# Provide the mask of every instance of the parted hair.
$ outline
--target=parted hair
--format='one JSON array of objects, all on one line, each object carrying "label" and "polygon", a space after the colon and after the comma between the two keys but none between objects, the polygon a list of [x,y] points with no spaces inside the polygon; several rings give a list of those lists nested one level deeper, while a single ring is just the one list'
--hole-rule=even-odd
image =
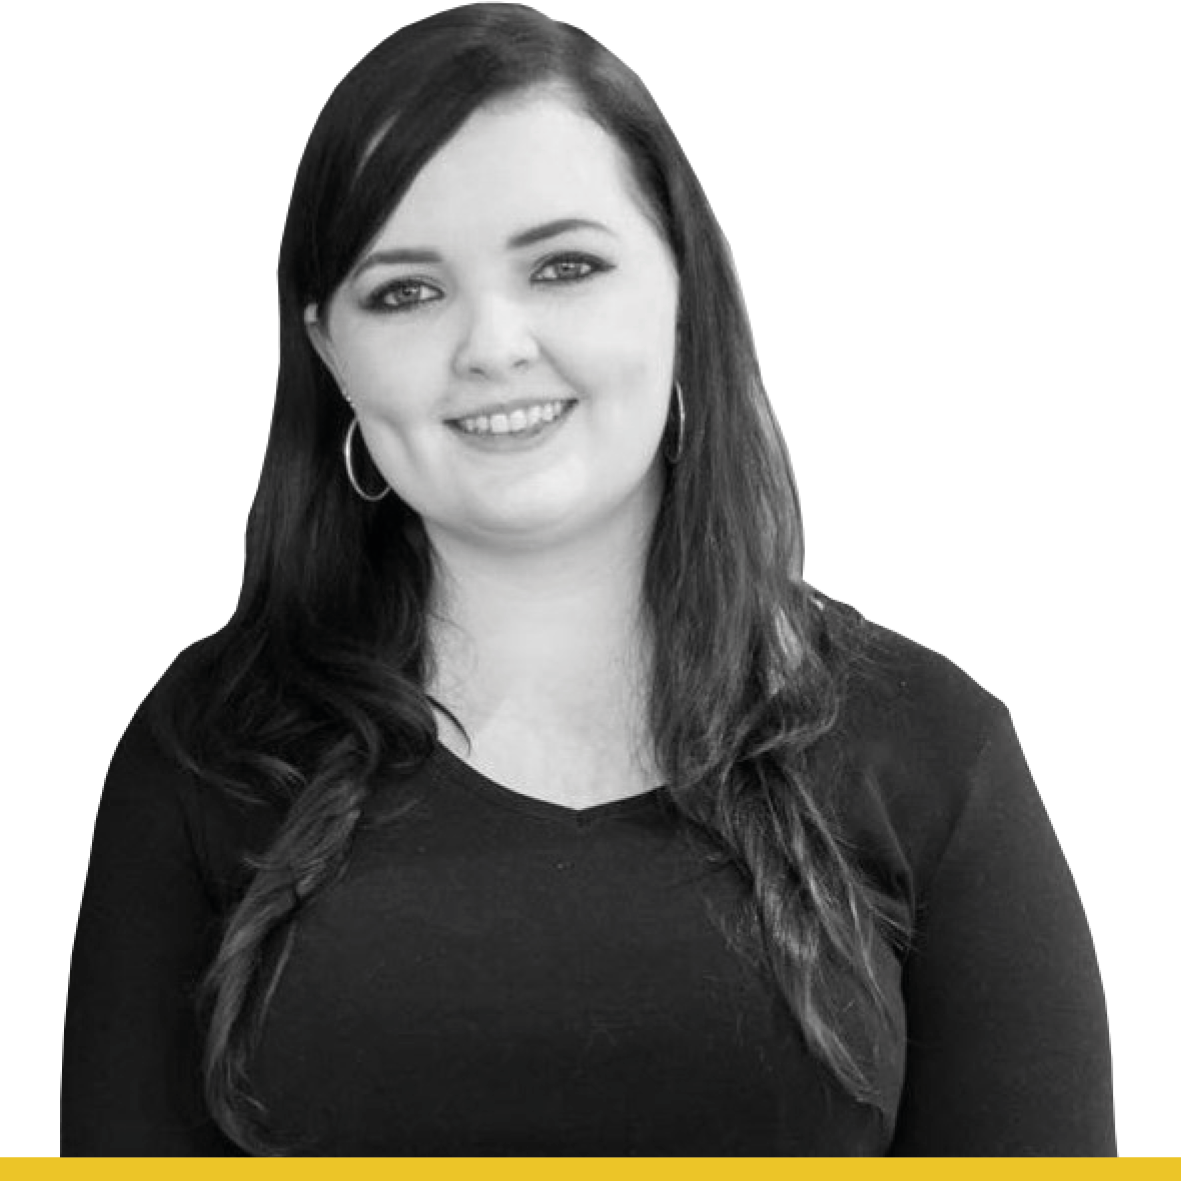
[{"label": "parted hair", "polygon": [[[874,950],[909,933],[851,854],[830,805],[838,763],[817,756],[838,731],[848,676],[861,646],[856,626],[822,605],[803,579],[803,534],[798,494],[788,452],[762,382],[744,302],[726,240],[679,144],[642,81],[616,57],[581,30],[517,4],[475,4],[441,12],[401,29],[368,53],[336,87],[315,123],[297,172],[279,255],[280,360],[275,403],[260,480],[248,518],[242,591],[230,620],[176,662],[153,696],[152,723],[162,747],[209,791],[276,807],[280,818],[268,847],[244,856],[243,885],[225,917],[218,948],[199,988],[205,1094],[213,1118],[236,1145],[259,1156],[298,1153],[300,1141],[275,1126],[251,1084],[251,1059],[305,903],[343,874],[371,791],[420,765],[437,744],[426,622],[434,575],[433,553],[420,516],[393,492],[373,503],[358,498],[347,479],[339,448],[351,414],[304,330],[304,307],[326,302],[393,211],[419,170],[478,107],[540,85],[560,87],[622,147],[637,193],[673,252],[680,280],[676,366],[687,414],[681,459],[669,470],[645,561],[642,608],[653,648],[647,722],[679,824],[714,858],[737,868],[746,887],[741,909],[716,917],[732,947],[766,972],[796,1020],[805,1043],[839,1087],[862,1103],[879,1103],[872,1047],[889,1039],[892,1019]],[[372,467],[359,473],[365,487],[379,486]]]}]

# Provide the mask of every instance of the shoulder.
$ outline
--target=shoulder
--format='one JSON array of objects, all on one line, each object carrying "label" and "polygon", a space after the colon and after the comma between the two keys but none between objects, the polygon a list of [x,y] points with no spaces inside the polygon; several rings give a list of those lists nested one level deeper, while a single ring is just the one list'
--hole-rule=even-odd
[{"label": "shoulder", "polygon": [[982,768],[995,766],[996,746],[1020,754],[1007,706],[948,657],[868,619],[851,606],[819,594],[827,631],[842,671],[843,699],[840,721],[827,738],[832,766],[840,768],[830,781],[835,803],[854,843],[895,881],[903,879],[912,904],[930,879],[981,781]]},{"label": "shoulder", "polygon": [[856,608],[814,591],[823,616],[826,639],[843,682],[843,731],[848,739],[872,745],[882,744],[901,749],[909,742],[922,744],[925,757],[955,761],[976,752],[998,720],[1008,715],[1006,705],[948,657],[863,616]]},{"label": "shoulder", "polygon": [[191,855],[210,895],[224,904],[243,887],[243,857],[267,846],[281,817],[275,807],[260,802],[248,803],[228,793],[203,773],[208,753],[201,740],[195,742],[193,726],[177,729],[177,704],[186,698],[201,697],[204,678],[215,675],[216,647],[208,636],[180,651],[139,703],[116,746],[104,786],[101,806],[109,812],[118,809],[132,828],[144,831],[154,818],[172,817],[170,822],[186,834]]}]

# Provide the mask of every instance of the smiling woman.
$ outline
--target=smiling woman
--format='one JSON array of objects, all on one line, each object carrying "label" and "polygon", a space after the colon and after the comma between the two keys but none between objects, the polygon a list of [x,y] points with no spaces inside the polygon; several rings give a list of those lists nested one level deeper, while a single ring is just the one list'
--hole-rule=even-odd
[{"label": "smiling woman", "polygon": [[689,163],[641,80],[587,34],[520,5],[478,4],[433,15],[383,40],[332,92],[299,165],[280,255],[281,362],[270,438],[247,528],[246,576],[233,618],[182,652],[144,699],[117,746],[104,788],[71,968],[62,1083],[63,1155],[1065,1155],[1113,1153],[1111,1069],[1101,980],[1082,906],[1004,705],[948,660],[878,625],[805,583],[799,500],[785,442],[765,392],[731,254]]}]

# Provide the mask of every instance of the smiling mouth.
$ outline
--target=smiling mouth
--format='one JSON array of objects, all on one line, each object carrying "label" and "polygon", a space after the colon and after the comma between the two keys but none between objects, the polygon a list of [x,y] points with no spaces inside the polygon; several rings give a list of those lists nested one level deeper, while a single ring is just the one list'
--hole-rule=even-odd
[{"label": "smiling mouth", "polygon": [[576,403],[576,399],[555,399],[547,402],[540,402],[508,412],[498,411],[446,420],[447,425],[464,434],[479,436],[501,436],[528,435],[565,416]]}]

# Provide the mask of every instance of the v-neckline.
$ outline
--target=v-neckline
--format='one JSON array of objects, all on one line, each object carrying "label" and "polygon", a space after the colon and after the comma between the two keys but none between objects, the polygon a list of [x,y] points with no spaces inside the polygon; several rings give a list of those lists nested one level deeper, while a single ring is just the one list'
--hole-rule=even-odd
[{"label": "v-neckline", "polygon": [[522,792],[495,781],[462,758],[443,742],[438,741],[429,763],[435,773],[449,782],[455,782],[490,802],[538,817],[577,827],[585,827],[607,819],[622,817],[649,811],[662,805],[668,793],[664,784],[636,794],[581,808],[574,808]]}]

